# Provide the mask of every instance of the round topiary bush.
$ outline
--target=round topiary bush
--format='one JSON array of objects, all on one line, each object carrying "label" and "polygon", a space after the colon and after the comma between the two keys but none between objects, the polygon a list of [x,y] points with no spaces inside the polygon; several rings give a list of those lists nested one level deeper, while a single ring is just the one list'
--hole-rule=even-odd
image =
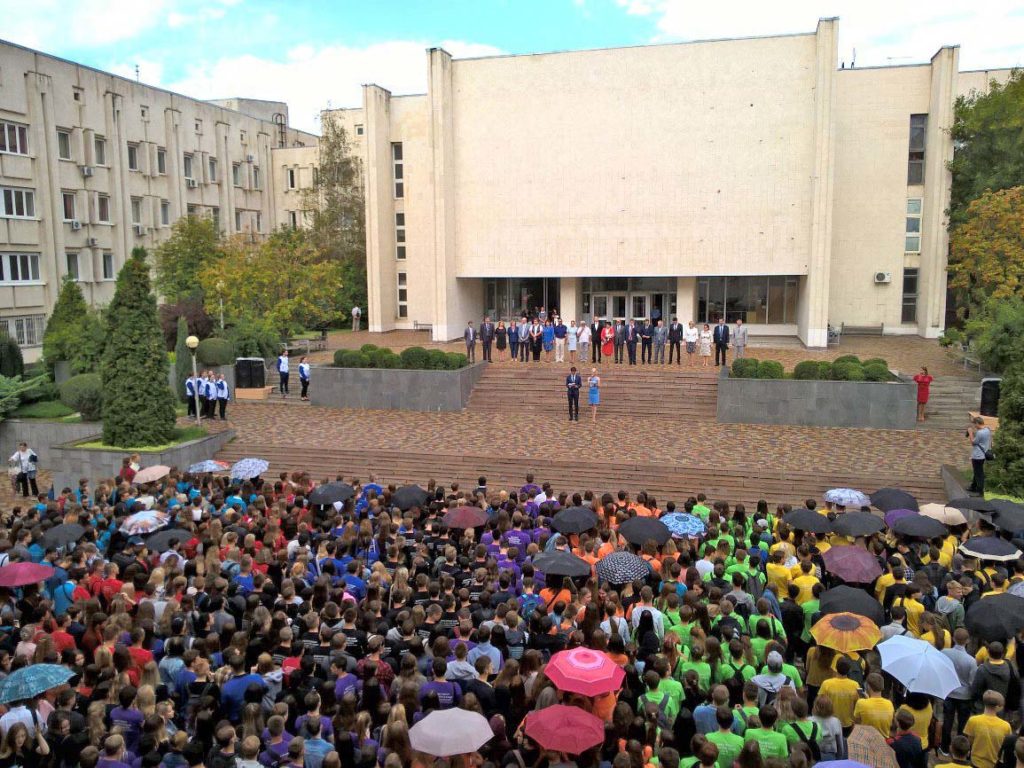
[{"label": "round topiary bush", "polygon": [[339,367],[354,368],[365,367],[365,355],[357,350],[337,350],[334,356],[334,364]]},{"label": "round topiary bush", "polygon": [[873,362],[863,366],[865,377],[867,381],[881,382],[890,381],[892,377],[888,368],[884,363],[878,362]]},{"label": "round topiary bush", "polygon": [[759,365],[759,361],[755,358],[741,358],[734,360],[731,369],[731,375],[736,378],[756,378]]},{"label": "round topiary bush", "polygon": [[60,398],[62,403],[75,411],[80,413],[84,421],[98,421],[102,416],[103,391],[102,380],[99,374],[86,373],[71,377],[60,386]]},{"label": "round topiary bush", "polygon": [[365,354],[369,354],[377,350],[378,346],[374,344],[369,343],[361,346],[359,350]]},{"label": "round topiary bush", "polygon": [[379,355],[376,361],[376,367],[382,369],[400,369],[405,367],[402,359],[400,355],[394,353],[389,350],[383,350],[384,353]]},{"label": "round topiary bush", "polygon": [[765,360],[760,362],[756,370],[756,378],[761,379],[780,379],[784,378],[784,368],[780,362],[771,360]]},{"label": "round topiary bush", "polygon": [[434,370],[443,370],[447,368],[447,353],[439,349],[432,349],[427,351],[427,356],[428,368]]},{"label": "round topiary bush", "polygon": [[861,364],[866,368],[871,365],[880,364],[888,368],[887,360],[881,358],[877,358],[872,358],[861,361]]},{"label": "round topiary bush", "polygon": [[400,354],[403,363],[403,367],[409,369],[424,369],[428,367],[429,360],[427,350],[421,347],[415,346],[403,350]]},{"label": "round topiary bush", "polygon": [[334,352],[333,359],[333,365],[336,367],[346,367],[343,361],[346,353],[349,351],[340,349]]},{"label": "round topiary bush", "polygon": [[847,361],[841,361],[832,364],[832,379],[839,381],[864,381],[866,377],[863,366],[858,363]]},{"label": "round topiary bush", "polygon": [[834,365],[829,361],[818,361],[818,373],[816,378],[819,380],[831,380],[833,376],[832,370]]},{"label": "round topiary bush", "polygon": [[446,368],[449,370],[456,370],[460,369],[468,364],[468,357],[462,353],[453,353],[446,353]]},{"label": "round topiary bush", "polygon": [[233,364],[235,359],[234,348],[230,340],[214,337],[201,340],[196,350],[196,358],[201,365],[210,366],[220,366]]},{"label": "round topiary bush", "polygon": [[384,358],[393,355],[397,357],[393,351],[387,348],[378,348],[367,354],[370,361],[370,367],[378,368],[383,367],[380,363]]},{"label": "round topiary bush", "polygon": [[820,376],[820,361],[812,360],[799,362],[795,367],[793,373],[793,378],[799,380],[817,380]]},{"label": "round topiary bush", "polygon": [[844,363],[849,362],[857,364],[861,364],[860,359],[855,355],[843,355],[834,359],[833,364]]}]

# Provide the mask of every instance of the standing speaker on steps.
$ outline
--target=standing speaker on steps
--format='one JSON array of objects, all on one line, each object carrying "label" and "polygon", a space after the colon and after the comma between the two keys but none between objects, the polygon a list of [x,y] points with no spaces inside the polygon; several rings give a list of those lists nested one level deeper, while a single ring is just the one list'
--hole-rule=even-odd
[{"label": "standing speaker on steps", "polygon": [[235,385],[237,389],[258,389],[265,387],[265,368],[263,358],[237,358],[235,365]]},{"label": "standing speaker on steps", "polygon": [[994,417],[998,415],[998,408],[1000,396],[1000,386],[1001,378],[995,377],[982,379],[981,390],[980,411],[981,415]]}]

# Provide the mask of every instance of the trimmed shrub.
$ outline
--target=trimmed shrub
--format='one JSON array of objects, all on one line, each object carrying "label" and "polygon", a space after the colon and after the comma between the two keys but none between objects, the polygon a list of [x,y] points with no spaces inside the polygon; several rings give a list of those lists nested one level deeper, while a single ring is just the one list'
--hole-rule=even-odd
[{"label": "trimmed shrub", "polygon": [[880,364],[888,368],[888,364],[886,360],[881,358],[872,358],[861,361],[861,364],[866,368],[870,365],[876,364]]},{"label": "trimmed shrub", "polygon": [[103,387],[100,375],[86,373],[71,377],[60,386],[60,393],[61,403],[70,408],[80,413],[84,421],[96,421],[101,418],[103,407]]},{"label": "trimmed shrub", "polygon": [[214,337],[202,340],[199,344],[196,351],[197,362],[206,366],[220,366],[233,364],[235,357],[234,347],[228,339]]},{"label": "trimmed shrub", "polygon": [[777,361],[769,360],[765,360],[760,362],[756,370],[756,378],[761,379],[780,379],[784,378],[784,369],[782,364]]},{"label": "trimmed shrub", "polygon": [[427,369],[429,360],[427,350],[421,347],[415,346],[403,350],[400,354],[404,367],[408,369]]},{"label": "trimmed shrub", "polygon": [[833,364],[829,361],[818,361],[818,373],[817,378],[820,380],[831,380],[833,377]]},{"label": "trimmed shrub", "polygon": [[843,361],[832,364],[832,379],[839,381],[864,381],[866,377],[864,369],[860,364],[849,361]]},{"label": "trimmed shrub", "polygon": [[759,361],[755,358],[741,358],[734,360],[731,369],[731,375],[736,378],[756,378],[759,365]]},{"label": "trimmed shrub", "polygon": [[367,367],[368,363],[367,356],[357,350],[336,350],[334,357],[334,364],[339,367],[356,368],[362,368]]},{"label": "trimmed shrub", "polygon": [[366,354],[370,362],[368,367],[379,368],[384,367],[380,362],[390,355],[394,355],[393,351],[387,348],[378,348]]},{"label": "trimmed shrub", "polygon": [[464,353],[446,353],[446,369],[451,370],[457,370],[468,365],[468,357]]},{"label": "trimmed shrub", "polygon": [[1017,363],[1005,371],[1001,384],[998,411],[1001,426],[994,432],[993,443],[994,461],[989,463],[990,469],[986,466],[986,471],[991,473],[994,486],[1002,492],[1016,496],[1024,495],[1024,365]]},{"label": "trimmed shrub", "polygon": [[833,364],[844,363],[849,362],[857,364],[861,364],[860,359],[855,355],[843,355],[834,359]]},{"label": "trimmed shrub", "polygon": [[24,363],[22,354],[19,345],[8,335],[0,332],[0,374],[9,378],[24,375]]},{"label": "trimmed shrub", "polygon": [[377,345],[370,343],[361,346],[359,351],[365,354],[370,354],[380,348]]},{"label": "trimmed shrub", "polygon": [[[448,354],[442,350],[438,349],[431,349],[427,351],[428,369],[437,370],[445,370],[448,366]],[[453,355],[458,353],[449,353]]]},{"label": "trimmed shrub", "polygon": [[821,370],[820,361],[812,360],[799,362],[795,367],[793,373],[793,378],[799,380],[815,380],[819,378]]},{"label": "trimmed shrub", "polygon": [[333,365],[336,367],[347,367],[344,362],[345,354],[351,350],[338,349],[334,352],[333,359]]},{"label": "trimmed shrub", "polygon": [[863,367],[865,377],[867,381],[881,382],[890,381],[892,377],[887,366],[882,363],[874,362]]},{"label": "trimmed shrub", "polygon": [[382,369],[401,369],[405,367],[402,359],[399,355],[394,353],[389,350],[384,350],[382,354],[379,354],[376,367]]}]

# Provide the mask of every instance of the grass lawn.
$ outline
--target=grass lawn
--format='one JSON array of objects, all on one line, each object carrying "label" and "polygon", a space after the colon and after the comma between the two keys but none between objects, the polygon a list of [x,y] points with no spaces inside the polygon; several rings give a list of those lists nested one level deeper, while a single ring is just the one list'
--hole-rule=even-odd
[{"label": "grass lawn", "polygon": [[74,447],[82,448],[139,452],[157,452],[185,442],[198,439],[207,435],[207,430],[197,426],[182,427],[176,428],[174,432],[174,439],[170,442],[162,445],[148,446],[111,446],[98,441],[79,443]]},{"label": "grass lawn", "polygon": [[10,415],[14,418],[35,419],[57,421],[65,423],[81,423],[81,416],[72,409],[58,401],[39,401],[33,403],[21,405]]}]

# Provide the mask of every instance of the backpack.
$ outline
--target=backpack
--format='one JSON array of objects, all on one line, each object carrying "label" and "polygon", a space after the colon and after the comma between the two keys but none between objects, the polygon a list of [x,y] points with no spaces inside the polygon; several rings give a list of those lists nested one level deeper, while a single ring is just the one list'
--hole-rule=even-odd
[{"label": "backpack", "polygon": [[658,728],[663,729],[672,729],[673,721],[667,716],[667,707],[671,697],[667,694],[664,694],[655,711],[654,702],[646,698],[643,705],[644,714],[655,717]]},{"label": "backpack", "polygon": [[514,631],[510,630],[506,630],[506,641],[508,648],[508,654],[509,658],[517,660],[521,659],[525,652],[527,646],[526,635],[524,631],[518,629]]},{"label": "backpack", "polygon": [[730,706],[734,707],[741,704],[743,700],[743,692],[745,681],[743,674],[743,670],[752,666],[748,664],[741,664],[737,667],[733,666],[732,662],[728,662],[733,668],[733,674],[723,682],[729,693]]},{"label": "backpack", "polygon": [[812,727],[809,736],[805,734],[794,722],[789,724],[791,728],[800,740],[810,749],[814,763],[821,761],[821,753],[818,735],[818,725],[812,721],[811,723]]},{"label": "backpack", "polygon": [[766,696],[764,704],[761,706],[767,706],[772,705],[783,687],[791,684],[791,679],[789,676],[785,676],[784,680],[780,686],[774,690],[762,689],[766,691]]},{"label": "backpack", "polygon": [[753,572],[748,575],[747,582],[745,586],[745,590],[752,598],[755,603],[761,598],[764,592],[764,585],[758,572]]}]

